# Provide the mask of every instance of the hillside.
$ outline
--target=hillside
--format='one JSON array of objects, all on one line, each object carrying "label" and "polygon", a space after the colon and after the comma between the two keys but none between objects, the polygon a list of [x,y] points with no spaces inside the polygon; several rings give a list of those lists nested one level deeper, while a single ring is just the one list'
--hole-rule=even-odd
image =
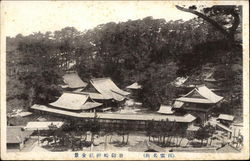
[{"label": "hillside", "polygon": [[[103,77],[111,77],[121,88],[138,81],[144,87],[139,95],[139,99],[143,102],[144,107],[156,110],[162,102],[167,104],[179,95],[182,91],[171,83],[178,77],[184,77],[188,76],[191,84],[204,84],[204,76],[207,72],[208,67],[212,69],[213,73],[213,78],[217,80],[224,80],[222,84],[217,84],[217,88],[225,90],[220,94],[227,99],[225,107],[232,110],[225,110],[232,114],[235,109],[242,109],[242,49],[240,40],[230,41],[219,31],[210,24],[202,19],[197,18],[187,21],[180,20],[167,22],[163,19],[154,19],[150,16],[143,19],[117,23],[111,22],[106,24],[102,24],[92,29],[82,32],[78,31],[73,27],[67,27],[59,31],[42,33],[35,33],[27,36],[19,35],[13,38],[7,37],[7,111],[10,112],[14,109],[19,108],[26,108],[35,103],[45,104],[54,100],[56,95],[60,95],[60,87],[58,86],[63,73],[70,68],[76,70],[79,74],[83,81],[87,81],[92,78]],[[236,33],[241,33],[240,25]]]}]

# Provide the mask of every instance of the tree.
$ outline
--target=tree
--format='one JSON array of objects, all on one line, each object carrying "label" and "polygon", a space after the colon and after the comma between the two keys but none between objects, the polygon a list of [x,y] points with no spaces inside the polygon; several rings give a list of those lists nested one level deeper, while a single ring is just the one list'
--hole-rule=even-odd
[{"label": "tree", "polygon": [[149,141],[151,141],[151,137],[153,133],[154,121],[155,120],[148,120],[146,123],[145,129],[146,133],[146,134],[149,138]]},{"label": "tree", "polygon": [[78,44],[81,39],[81,32],[80,32],[76,29],[73,27],[65,27],[59,31],[55,31],[53,37],[58,49],[59,49],[57,54],[56,55],[56,56],[59,61],[60,62],[58,62],[61,69],[61,70],[65,70],[65,71],[70,69],[70,64],[76,64],[77,58],[76,51],[78,47]]},{"label": "tree", "polygon": [[199,129],[196,133],[195,138],[199,140],[201,140],[201,146],[203,146],[203,140],[207,140],[206,144],[207,146],[208,140],[208,139],[212,137],[213,133],[215,132],[215,128],[209,124],[208,124],[204,126]]},{"label": "tree", "polygon": [[94,144],[95,135],[98,135],[100,131],[101,127],[98,116],[95,114],[94,118],[90,120],[89,124],[88,125],[89,130],[91,133],[91,145],[95,145]]},{"label": "tree", "polygon": [[170,135],[171,127],[171,123],[167,118],[163,123],[162,127],[163,137],[163,144],[166,145],[166,141],[165,138],[167,138],[167,145],[168,143],[168,138]]},{"label": "tree", "polygon": [[187,146],[190,142],[191,141],[195,139],[195,135],[194,135],[190,133],[186,133],[186,137],[188,140],[187,144],[184,146],[187,147]]},{"label": "tree", "polygon": [[175,138],[176,134],[176,129],[177,123],[174,121],[170,123],[169,132],[169,136],[167,142],[169,145],[170,147],[171,145],[172,138]]},{"label": "tree", "polygon": [[155,142],[155,138],[157,138],[158,139],[158,143],[159,143],[159,138],[161,134],[160,132],[162,131],[159,129],[159,122],[154,120],[152,120],[151,124],[150,122],[151,127],[149,128],[151,128],[150,133],[152,137],[154,142]]},{"label": "tree", "polygon": [[179,142],[178,144],[177,142],[177,146],[181,146],[181,145],[183,138],[184,138],[188,135],[186,135],[186,130],[188,129],[181,127],[177,129],[179,130],[178,131],[177,135],[181,138]]},{"label": "tree", "polygon": [[[14,74],[18,77],[13,80],[14,76],[9,78],[10,84],[15,84],[19,87],[20,91],[16,90],[12,92],[8,90],[9,105],[16,102],[11,99],[18,96],[24,100],[25,104],[41,103],[46,104],[53,100],[53,97],[59,96],[60,90],[55,88],[62,80],[60,79],[65,70],[71,69],[76,70],[84,81],[88,81],[92,78],[103,77],[110,77],[122,88],[134,82],[139,82],[143,87],[138,98],[143,104],[143,106],[152,110],[156,110],[161,103],[169,103],[173,98],[177,97],[178,89],[175,88],[172,83],[178,76],[189,76],[189,78],[194,80],[202,73],[201,69],[205,65],[212,62],[216,66],[220,64],[225,66],[215,68],[225,70],[217,73],[225,73],[226,79],[233,78],[233,82],[224,83],[228,90],[233,85],[233,89],[229,94],[236,93],[239,98],[235,103],[241,99],[240,91],[234,92],[239,88],[241,80],[240,70],[233,71],[232,66],[240,63],[236,62],[242,60],[241,55],[242,48],[240,42],[236,39],[237,35],[241,33],[241,26],[237,22],[237,15],[231,15],[236,12],[241,19],[241,8],[238,6],[214,6],[209,8],[204,8],[198,12],[222,27],[215,27],[208,22],[201,18],[196,18],[186,21],[180,20],[167,22],[163,19],[154,19],[150,17],[136,20],[118,23],[112,22],[99,25],[92,29],[81,32],[77,31],[74,27],[67,27],[54,33],[48,32],[44,34],[40,33],[36,33],[26,36],[19,35],[14,38],[7,38],[8,55],[7,53],[8,70],[15,71],[16,68],[24,70],[21,74]],[[225,35],[231,35],[236,34],[233,45]],[[197,14],[198,8],[193,7],[184,9]],[[237,57],[241,60],[236,60],[232,59]],[[184,8],[178,6],[179,10]]]},{"label": "tree", "polygon": [[52,134],[54,141],[55,145],[56,145],[58,137],[57,139],[57,129],[58,129],[56,125],[52,124],[47,127],[49,127],[50,135],[51,136]]},{"label": "tree", "polygon": [[208,139],[212,140],[210,141],[210,145],[211,145],[213,138],[214,140],[213,135],[215,131],[215,127],[213,127],[209,122],[205,127],[207,130],[208,135],[207,140],[206,146],[208,143]]},{"label": "tree", "polygon": [[176,8],[182,11],[191,13],[196,15],[206,21],[212,25],[218,30],[230,41],[235,41],[235,36],[237,29],[240,24],[241,9],[240,6],[228,6],[230,5],[225,6],[217,5],[210,7],[202,7],[201,11],[199,12],[197,11],[198,7],[194,6],[190,6],[189,8],[186,8],[176,5]]},{"label": "tree", "polygon": [[[121,121],[123,122],[119,124],[117,130],[116,128],[116,133],[121,136],[122,136],[122,140],[121,144],[124,145],[128,144],[129,136],[129,128],[125,121]],[[127,135],[126,143],[125,141],[125,135]]]},{"label": "tree", "polygon": [[[19,39],[17,50],[22,53],[19,56],[19,60],[17,64],[20,70],[21,70],[18,75],[18,79],[24,83],[29,92],[26,93],[34,94],[29,96],[31,104],[41,102],[47,103],[51,98],[45,93],[51,93],[49,94],[57,93],[53,96],[58,96],[59,89],[56,89],[55,84],[57,84],[60,76],[60,71],[57,67],[56,59],[52,56],[56,51],[53,41],[49,39],[48,35],[44,35],[40,33],[35,33],[35,34],[24,37],[20,40]],[[47,92],[43,93],[39,91],[48,90]],[[55,89],[51,92],[49,92],[50,89]]]},{"label": "tree", "polygon": [[[209,25],[206,32],[210,35],[215,38],[198,44],[194,44],[191,52],[185,54],[178,59],[178,63],[179,68],[177,73],[181,75],[186,75],[190,73],[197,73],[190,77],[198,77],[203,72],[202,67],[209,63],[215,67],[215,71],[214,78],[217,80],[225,80],[221,83],[219,83],[217,88],[224,90],[226,91],[221,94],[228,102],[226,106],[232,108],[229,108],[230,113],[234,113],[235,110],[242,109],[242,51],[242,25],[241,21],[242,13],[242,7],[233,5],[219,6],[216,5],[211,7],[197,6],[191,6],[187,7],[183,6],[176,6],[179,10],[197,15],[201,19]],[[189,62],[196,62],[195,65],[191,63]],[[187,57],[188,54],[191,57]]]}]

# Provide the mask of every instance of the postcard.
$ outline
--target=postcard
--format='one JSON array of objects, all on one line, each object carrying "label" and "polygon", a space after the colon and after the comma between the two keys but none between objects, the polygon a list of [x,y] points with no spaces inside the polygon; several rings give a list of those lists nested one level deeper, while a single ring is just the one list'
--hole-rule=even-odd
[{"label": "postcard", "polygon": [[249,1],[233,1],[1,1],[1,156],[3,160],[144,160],[214,160],[218,159],[233,160],[249,159],[249,18]]}]

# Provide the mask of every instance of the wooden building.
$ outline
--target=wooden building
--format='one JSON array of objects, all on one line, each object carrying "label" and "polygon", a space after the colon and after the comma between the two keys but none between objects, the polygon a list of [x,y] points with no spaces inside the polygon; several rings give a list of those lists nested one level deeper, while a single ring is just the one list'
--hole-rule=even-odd
[{"label": "wooden building", "polygon": [[173,110],[172,106],[163,105],[162,104],[157,112],[163,114],[168,114],[169,115],[174,114],[174,110]]},{"label": "wooden building", "polygon": [[52,108],[62,109],[68,111],[82,112],[83,111],[90,111],[95,109],[101,106],[102,104],[103,103],[96,102],[91,99],[90,100],[90,96],[86,94],[80,93],[64,92],[59,98],[59,99],[54,102],[49,104]]},{"label": "wooden building", "polygon": [[200,124],[204,124],[208,119],[208,116],[213,108],[215,108],[218,103],[224,98],[222,97],[217,95],[205,86],[203,84],[202,86],[198,86],[185,95],[175,100],[176,101],[173,106],[174,107],[176,112],[179,113],[190,113],[195,116],[197,117],[196,123]]},{"label": "wooden building", "polygon": [[83,90],[74,92],[79,93],[87,94],[89,95],[91,99],[97,102],[103,103],[103,107],[107,108],[108,107],[113,107],[112,109],[114,110],[118,108],[116,107],[122,106],[130,93],[131,92],[127,92],[121,89],[113,82],[111,78],[107,77],[108,78],[99,78],[91,79],[89,84]]},{"label": "wooden building", "polygon": [[134,114],[114,113],[109,113],[97,112],[93,113],[87,112],[80,112],[70,111],[62,109],[58,109],[42,105],[38,105],[36,104],[31,107],[32,110],[39,112],[43,114],[50,114],[65,118],[69,120],[71,119],[73,120],[77,120],[86,119],[84,120],[93,119],[96,114],[102,124],[103,127],[108,126],[111,124],[119,126],[119,124],[126,124],[130,126],[131,128],[133,125],[134,130],[136,130],[145,129],[145,128],[147,121],[153,121],[151,120],[158,121],[167,120],[171,122],[175,122],[181,124],[182,124],[182,126],[186,128],[190,125],[195,121],[196,117],[190,114],[186,114],[181,116],[172,115],[152,114],[146,114],[138,113]]},{"label": "wooden building", "polygon": [[218,121],[224,125],[226,125],[228,127],[231,125],[234,119],[234,116],[226,114],[220,114],[217,119]]},{"label": "wooden building", "polygon": [[7,126],[7,142],[6,140],[7,146],[7,150],[20,150],[24,147],[25,143],[29,138],[30,136],[33,132],[34,131],[30,131],[24,130],[24,128],[20,126]]}]

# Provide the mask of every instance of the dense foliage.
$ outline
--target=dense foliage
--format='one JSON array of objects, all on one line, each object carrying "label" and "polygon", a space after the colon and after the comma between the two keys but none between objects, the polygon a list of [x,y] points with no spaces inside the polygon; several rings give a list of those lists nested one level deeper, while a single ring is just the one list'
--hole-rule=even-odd
[{"label": "dense foliage", "polygon": [[[54,96],[60,95],[61,89],[57,86],[63,73],[70,68],[76,70],[85,82],[94,77],[111,77],[118,86],[122,88],[134,82],[138,82],[144,87],[140,94],[140,98],[146,108],[157,109],[160,103],[167,103],[177,96],[178,90],[172,83],[178,76],[189,76],[194,78],[198,77],[202,72],[202,67],[209,63],[216,67],[217,77],[223,77],[229,81],[222,85],[230,90],[223,95],[228,98],[234,95],[240,106],[242,78],[242,57],[241,40],[236,38],[228,40],[227,36],[212,24],[201,18],[197,18],[186,21],[179,20],[166,22],[164,19],[154,19],[150,16],[143,19],[117,23],[111,22],[99,25],[92,29],[82,32],[78,31],[73,27],[67,27],[59,31],[42,33],[36,33],[26,36],[18,35],[13,38],[7,37],[7,96],[8,110],[21,106],[27,107],[34,103],[40,103],[45,104],[54,100]],[[215,17],[222,23],[222,17],[229,13],[220,11],[206,10],[205,14]],[[236,27],[234,34],[241,33],[241,26]],[[22,100],[22,104],[17,102]]]}]

